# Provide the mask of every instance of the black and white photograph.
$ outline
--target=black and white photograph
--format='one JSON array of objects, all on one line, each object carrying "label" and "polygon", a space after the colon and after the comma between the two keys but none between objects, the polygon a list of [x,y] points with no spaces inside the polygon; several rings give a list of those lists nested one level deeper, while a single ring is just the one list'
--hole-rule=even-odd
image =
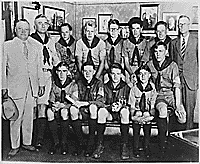
[{"label": "black and white photograph", "polygon": [[199,73],[199,21],[198,12],[199,2],[192,0],[188,1],[182,0],[177,1],[161,0],[103,0],[99,1],[91,0],[72,0],[20,1],[0,1],[1,15],[1,53],[0,57],[1,65],[1,100],[0,121],[1,141],[0,148],[1,152],[0,163],[6,164],[27,163],[55,164],[60,163],[199,163],[199,110],[200,106]]}]

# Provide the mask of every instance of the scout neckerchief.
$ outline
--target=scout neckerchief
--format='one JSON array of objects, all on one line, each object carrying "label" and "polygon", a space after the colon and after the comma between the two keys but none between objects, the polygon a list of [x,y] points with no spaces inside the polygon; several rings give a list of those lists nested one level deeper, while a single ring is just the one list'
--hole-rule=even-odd
[{"label": "scout neckerchief", "polygon": [[46,61],[50,66],[50,60],[49,62],[50,57],[49,53],[47,49],[46,44],[48,43],[49,39],[49,38],[45,33],[45,38],[43,43],[43,41],[40,36],[39,36],[37,32],[34,33],[33,34],[32,32],[31,37],[35,39],[41,43],[43,44],[43,52],[44,60],[43,61],[45,65]]},{"label": "scout neckerchief", "polygon": [[161,88],[161,84],[160,83],[161,77],[160,72],[166,68],[171,64],[172,60],[170,57],[166,57],[164,61],[161,66],[160,68],[158,61],[157,63],[157,61],[155,57],[155,55],[152,56],[153,62],[153,64],[155,68],[158,72],[158,73],[155,83],[156,90],[159,92]]},{"label": "scout neckerchief", "polygon": [[60,80],[57,74],[55,74],[57,75],[53,77],[55,82],[55,85],[61,89],[61,96],[60,94],[61,98],[61,103],[63,103],[65,99],[66,94],[64,89],[65,89],[66,86],[70,84],[72,80],[70,79],[72,78],[67,77],[67,78],[63,85],[62,85]]},{"label": "scout neckerchief", "polygon": [[66,42],[61,36],[58,42],[59,43],[63,46],[67,48],[67,53],[68,57],[71,57],[72,55],[71,51],[69,47],[74,43],[75,39],[74,40],[73,36],[70,36],[69,42],[67,44]]},{"label": "scout neckerchief", "polygon": [[134,44],[135,46],[135,48],[133,52],[132,58],[131,65],[133,65],[135,57],[136,55],[137,59],[138,65],[139,67],[140,65],[141,58],[139,53],[138,46],[144,39],[145,37],[141,35],[140,36],[137,42],[135,38],[133,35],[130,35],[129,38],[130,42]]},{"label": "scout neckerchief", "polygon": [[125,82],[121,80],[119,84],[114,88],[113,84],[111,80],[109,80],[108,84],[107,82],[108,87],[112,92],[112,99],[111,103],[118,101],[117,98],[119,98],[116,94],[116,92],[125,86],[127,84]]},{"label": "scout neckerchief", "polygon": [[89,50],[87,57],[87,62],[91,62],[92,61],[93,62],[91,53],[91,49],[95,48],[98,44],[100,40],[98,37],[94,36],[93,40],[91,44],[91,47],[86,37],[84,37],[86,36],[82,37],[82,39],[84,43],[87,47]]},{"label": "scout neckerchief", "polygon": [[94,85],[94,84],[97,80],[94,76],[90,82],[89,84],[85,78],[84,77],[82,81],[84,86],[86,87],[86,91],[85,92],[84,97],[86,101],[92,101],[93,99],[92,95],[94,94],[92,93],[91,92],[92,85]]},{"label": "scout neckerchief", "polygon": [[115,53],[114,46],[115,46],[120,42],[121,38],[118,34],[118,36],[114,43],[113,44],[113,39],[112,41],[110,34],[107,39],[108,43],[110,43],[111,47],[112,46],[110,50],[109,57],[110,57],[110,61],[111,65],[114,63],[115,57]]},{"label": "scout neckerchief", "polygon": [[144,112],[147,110],[146,105],[146,100],[145,93],[143,92],[148,92],[152,90],[153,90],[153,89],[150,83],[149,84],[149,81],[147,85],[144,89],[140,82],[139,82],[136,84],[138,89],[142,92],[142,95],[140,100],[139,105],[141,111]]}]

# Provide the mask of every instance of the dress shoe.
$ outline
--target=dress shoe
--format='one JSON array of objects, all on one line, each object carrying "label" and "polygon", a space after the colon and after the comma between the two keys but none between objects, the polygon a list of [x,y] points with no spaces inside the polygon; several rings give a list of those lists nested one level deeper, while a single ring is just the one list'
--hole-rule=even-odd
[{"label": "dress shoe", "polygon": [[7,159],[9,159],[13,157],[19,152],[19,148],[15,148],[17,149],[11,149],[9,153],[8,154]]},{"label": "dress shoe", "polygon": [[58,142],[57,144],[52,144],[52,145],[48,153],[48,154],[53,155],[54,155],[59,147],[59,146]]},{"label": "dress shoe", "polygon": [[68,152],[68,148],[66,144],[62,144],[61,147],[61,153],[62,155],[66,155]]},{"label": "dress shoe", "polygon": [[76,147],[74,151],[72,153],[73,156],[80,156],[78,155],[82,154],[83,149],[84,145],[80,144],[78,145],[76,145]]},{"label": "dress shoe", "polygon": [[97,147],[92,156],[92,158],[99,159],[100,158],[102,153],[103,153],[104,147],[102,142],[100,142]]},{"label": "dress shoe", "polygon": [[133,156],[136,158],[140,158],[140,153],[138,149],[133,151]]},{"label": "dress shoe", "polygon": [[88,145],[86,150],[84,154],[85,157],[90,157],[93,153],[93,145]]},{"label": "dress shoe", "polygon": [[22,148],[29,151],[36,151],[36,148],[34,146],[30,145],[22,145]]},{"label": "dress shoe", "polygon": [[124,143],[122,144],[121,153],[121,158],[122,160],[129,159],[130,158],[129,151],[128,147],[126,143]]},{"label": "dress shoe", "polygon": [[38,143],[35,145],[36,151],[40,151],[38,150],[42,149],[42,143]]}]

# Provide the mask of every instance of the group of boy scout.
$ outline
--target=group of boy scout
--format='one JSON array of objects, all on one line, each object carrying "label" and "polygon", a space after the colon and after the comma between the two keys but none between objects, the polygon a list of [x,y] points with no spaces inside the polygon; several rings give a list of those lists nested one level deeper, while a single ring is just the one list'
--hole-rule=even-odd
[{"label": "group of boy scout", "polygon": [[[120,38],[120,25],[118,19],[111,19],[108,23],[108,38],[104,41],[96,36],[96,24],[92,20],[85,23],[83,37],[76,42],[72,35],[72,27],[67,23],[60,25],[60,39],[55,44],[47,32],[49,27],[48,18],[40,13],[35,19],[36,32],[30,36],[40,43],[42,53],[41,64],[43,75],[44,84],[43,85],[44,93],[37,98],[37,117],[36,121],[37,125],[37,137],[35,146],[29,145],[30,146],[27,150],[33,151],[41,149],[44,143],[43,139],[46,126],[46,116],[53,141],[50,149],[48,153],[54,155],[60,147],[63,155],[68,154],[68,140],[69,124],[72,126],[76,139],[75,149],[72,154],[75,156],[80,155],[86,146],[84,153],[84,157],[100,158],[104,150],[104,142],[103,138],[107,120],[120,122],[121,142],[120,153],[121,159],[126,159],[130,158],[130,153],[128,148],[129,126],[131,120],[133,127],[133,153],[136,158],[140,158],[139,145],[140,128],[142,124],[144,131],[144,151],[147,158],[151,156],[150,152],[149,142],[151,131],[151,122],[154,118],[157,111],[158,115],[157,119],[159,135],[159,142],[161,155],[164,155],[166,148],[167,120],[167,115],[168,107],[172,107],[179,123],[183,125],[186,121],[186,112],[183,106],[181,92],[181,80],[179,74],[179,67],[169,52],[170,37],[166,35],[167,25],[164,21],[157,22],[156,27],[157,37],[148,41],[142,34],[142,21],[137,17],[131,18],[128,23],[130,31],[129,37],[126,39]],[[82,131],[81,120],[88,120],[89,128],[89,137],[87,143],[85,143]],[[19,146],[14,146],[9,153],[10,158],[17,154]],[[57,117],[61,117],[60,128],[61,126],[61,142],[59,137]],[[179,22],[183,19],[190,19],[186,16],[180,18]],[[17,24],[25,20],[20,20]],[[97,135],[97,145],[95,142]]]}]

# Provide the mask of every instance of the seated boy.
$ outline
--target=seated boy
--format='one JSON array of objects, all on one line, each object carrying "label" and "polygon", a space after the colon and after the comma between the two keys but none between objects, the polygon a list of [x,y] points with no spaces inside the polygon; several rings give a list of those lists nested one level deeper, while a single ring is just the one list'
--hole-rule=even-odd
[{"label": "seated boy", "polygon": [[49,127],[53,140],[52,146],[51,147],[49,151],[49,154],[53,155],[59,147],[60,143],[59,142],[58,129],[57,120],[55,116],[59,114],[61,114],[61,124],[60,122],[61,128],[61,139],[62,137],[61,146],[61,154],[65,155],[68,151],[67,139],[69,122],[68,111],[71,105],[71,103],[67,101],[65,97],[66,95],[67,94],[74,98],[76,97],[71,94],[75,92],[74,90],[76,87],[75,88],[75,83],[71,82],[72,81],[68,76],[69,72],[67,63],[63,62],[60,62],[55,68],[55,74],[54,74],[52,87],[50,92],[49,103],[49,107],[47,110],[47,115],[48,119]]},{"label": "seated boy", "polygon": [[135,86],[131,89],[129,99],[129,103],[131,107],[131,118],[133,121],[133,153],[136,158],[140,157],[139,150],[139,138],[140,134],[141,124],[143,124],[144,138],[144,143],[143,141],[144,146],[145,156],[149,158],[149,143],[151,131],[151,124],[148,123],[155,117],[151,116],[154,115],[154,106],[156,99],[157,94],[155,89],[155,85],[150,81],[151,73],[150,68],[146,65],[142,65],[137,71],[136,69],[136,74],[138,77],[138,81]]},{"label": "seated boy", "polygon": [[181,101],[181,93],[180,89],[181,85],[178,68],[177,64],[173,61],[172,62],[171,58],[166,56],[167,54],[167,46],[164,42],[158,41],[160,42],[157,42],[154,48],[154,53],[152,57],[152,60],[148,62],[148,65],[151,70],[153,78],[155,82],[156,92],[157,90],[158,94],[156,101],[155,106],[158,111],[159,115],[158,122],[158,127],[160,143],[161,153],[164,154],[166,146],[165,144],[167,128],[167,109],[169,105],[175,109],[175,113],[178,118],[178,122],[183,123],[187,122],[186,121],[186,114],[185,110]]},{"label": "seated boy", "polygon": [[98,122],[97,131],[98,141],[98,145],[92,156],[94,158],[100,158],[101,153],[103,153],[104,146],[103,145],[103,137],[105,129],[106,120],[115,120],[120,121],[121,125],[120,124],[120,129],[122,138],[121,151],[121,158],[124,159],[128,159],[129,157],[129,151],[127,145],[128,141],[129,123],[129,115],[130,113],[126,103],[127,103],[129,96],[130,88],[122,79],[123,70],[121,65],[117,63],[113,63],[110,67],[110,75],[111,79],[105,84],[104,89],[104,94],[106,108],[100,108],[98,112]]},{"label": "seated boy", "polygon": [[87,157],[91,156],[93,152],[94,141],[96,128],[97,118],[97,114],[98,110],[100,107],[104,107],[104,95],[103,84],[100,80],[95,77],[95,65],[91,62],[85,62],[82,66],[81,70],[83,75],[81,79],[77,82],[78,88],[78,101],[74,102],[73,106],[70,107],[70,111],[72,122],[72,126],[75,133],[78,138],[78,143],[76,147],[76,149],[73,153],[73,155],[79,155],[81,152],[82,146],[84,145],[83,140],[81,125],[79,118],[86,119],[88,119],[89,125],[89,138],[86,151],[85,151],[84,155]]}]

